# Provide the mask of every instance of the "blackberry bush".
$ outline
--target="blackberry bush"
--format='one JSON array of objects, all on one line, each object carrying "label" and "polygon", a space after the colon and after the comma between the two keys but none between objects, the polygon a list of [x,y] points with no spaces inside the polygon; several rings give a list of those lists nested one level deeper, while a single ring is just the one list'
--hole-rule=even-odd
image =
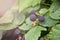
[{"label": "blackberry bush", "polygon": [[[16,7],[13,6],[13,8],[11,8],[4,14],[2,18],[0,18],[0,39],[3,40],[60,40],[60,31],[59,33],[60,29],[60,0],[19,0],[19,2],[15,2],[18,4],[14,6]],[[19,29],[16,29],[17,28]]]}]

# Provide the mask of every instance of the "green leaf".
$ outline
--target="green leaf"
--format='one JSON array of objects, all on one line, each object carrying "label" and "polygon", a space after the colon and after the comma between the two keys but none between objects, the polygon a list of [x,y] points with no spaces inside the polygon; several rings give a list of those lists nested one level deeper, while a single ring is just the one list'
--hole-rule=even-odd
[{"label": "green leaf", "polygon": [[27,25],[31,25],[32,24],[32,20],[31,22],[30,17],[28,17],[25,22],[26,22]]},{"label": "green leaf", "polygon": [[24,22],[25,18],[25,15],[22,13],[15,12],[14,15],[14,21],[13,19],[12,23],[8,24],[4,25],[6,24],[2,25],[0,25],[0,30],[8,30],[18,27],[18,25],[20,25]]},{"label": "green leaf", "polygon": [[45,27],[49,27],[53,26],[60,21],[52,19],[51,19],[49,15],[50,14],[43,16],[45,17],[45,21],[44,22],[40,22],[39,24]]},{"label": "green leaf", "polygon": [[32,4],[30,5],[34,6],[38,4],[40,4],[41,0],[36,0],[32,1]]},{"label": "green leaf", "polygon": [[28,25],[24,23],[23,25],[19,27],[20,29],[25,31],[26,30],[32,29],[30,28],[33,26],[29,25]]},{"label": "green leaf", "polygon": [[17,10],[14,14],[14,19],[13,23],[16,25],[21,25],[25,20],[25,14],[23,13],[19,13]]},{"label": "green leaf", "polygon": [[58,1],[59,0],[54,0],[54,1],[51,6],[50,8],[50,12],[54,12],[60,8],[60,0]]},{"label": "green leaf", "polygon": [[20,12],[26,8],[30,6],[34,6],[40,3],[42,1],[40,0],[33,0],[35,1],[31,0],[20,0],[19,6],[19,10]]},{"label": "green leaf", "polygon": [[60,19],[60,9],[59,9],[53,13],[50,14],[50,17],[54,19]]},{"label": "green leaf", "polygon": [[43,15],[47,13],[48,11],[48,9],[44,8],[43,8],[38,12],[42,15]]},{"label": "green leaf", "polygon": [[32,28],[32,24],[31,26],[32,22],[29,17],[27,19],[26,17],[25,23],[19,27],[21,30],[30,30],[28,29]]},{"label": "green leaf", "polygon": [[26,16],[27,18],[29,16],[32,10],[37,10],[35,11],[39,10],[40,6],[41,5],[37,5],[33,7],[29,7],[23,10],[21,13],[24,13]]},{"label": "green leaf", "polygon": [[54,26],[55,29],[60,30],[60,24],[56,24],[58,25]]},{"label": "green leaf", "polygon": [[41,31],[42,30],[47,30],[44,28],[39,26],[35,26],[37,27],[30,29],[29,33],[28,31],[26,35],[25,34],[25,39],[28,40],[38,40],[39,35],[40,37]]},{"label": "green leaf", "polygon": [[4,25],[0,25],[0,30],[9,30],[17,27],[17,25],[15,25],[12,23],[13,24]]},{"label": "green leaf", "polygon": [[56,0],[52,0],[50,1],[54,1]]},{"label": "green leaf", "polygon": [[53,27],[51,32],[49,34],[50,39],[53,40],[60,40],[60,24],[57,24],[57,25]]},{"label": "green leaf", "polygon": [[19,10],[20,12],[24,9],[29,6],[31,6],[31,4],[29,4],[33,1],[32,0],[28,1],[30,0],[20,0],[19,6]]}]

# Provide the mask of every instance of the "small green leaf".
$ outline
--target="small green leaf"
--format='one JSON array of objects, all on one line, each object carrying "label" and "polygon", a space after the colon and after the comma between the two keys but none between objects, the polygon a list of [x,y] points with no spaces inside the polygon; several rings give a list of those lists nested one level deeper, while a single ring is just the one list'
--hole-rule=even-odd
[{"label": "small green leaf", "polygon": [[31,29],[32,26],[31,25],[27,25],[24,23],[23,25],[19,27],[21,30],[27,30]]},{"label": "small green leaf", "polygon": [[29,33],[28,31],[26,35],[25,34],[25,39],[28,40],[38,40],[39,35],[40,37],[41,31],[42,30],[47,30],[44,28],[39,26],[35,26],[37,27],[30,29]]},{"label": "small green leaf", "polygon": [[60,19],[60,9],[59,9],[53,13],[50,14],[50,17],[54,19]]},{"label": "small green leaf", "polygon": [[32,24],[31,26],[32,22],[29,17],[27,19],[26,17],[25,23],[19,27],[21,30],[30,30],[28,29],[32,28]]},{"label": "small green leaf", "polygon": [[25,22],[26,22],[27,25],[31,25],[32,24],[32,20],[31,22],[30,17],[28,17]]},{"label": "small green leaf", "polygon": [[44,8],[43,8],[38,12],[42,15],[43,15],[47,13],[48,11],[48,9]]}]

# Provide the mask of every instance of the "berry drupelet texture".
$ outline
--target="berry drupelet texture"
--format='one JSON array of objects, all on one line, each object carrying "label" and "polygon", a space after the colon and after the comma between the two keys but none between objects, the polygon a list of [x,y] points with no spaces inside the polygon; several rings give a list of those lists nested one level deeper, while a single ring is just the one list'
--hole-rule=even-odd
[{"label": "berry drupelet texture", "polygon": [[36,15],[32,14],[30,16],[30,20],[32,21],[36,21]]},{"label": "berry drupelet texture", "polygon": [[44,16],[40,16],[39,18],[39,22],[44,22],[45,19]]}]

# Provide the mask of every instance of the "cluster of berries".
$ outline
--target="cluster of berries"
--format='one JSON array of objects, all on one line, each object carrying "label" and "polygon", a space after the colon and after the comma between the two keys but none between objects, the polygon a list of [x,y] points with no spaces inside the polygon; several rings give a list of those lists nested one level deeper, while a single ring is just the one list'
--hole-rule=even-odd
[{"label": "cluster of berries", "polygon": [[[30,20],[34,22],[34,20],[35,22],[37,18],[36,14],[37,15],[35,10],[33,10],[31,11]],[[44,16],[39,15],[39,19],[38,17],[39,22],[44,22],[45,19]]]}]

